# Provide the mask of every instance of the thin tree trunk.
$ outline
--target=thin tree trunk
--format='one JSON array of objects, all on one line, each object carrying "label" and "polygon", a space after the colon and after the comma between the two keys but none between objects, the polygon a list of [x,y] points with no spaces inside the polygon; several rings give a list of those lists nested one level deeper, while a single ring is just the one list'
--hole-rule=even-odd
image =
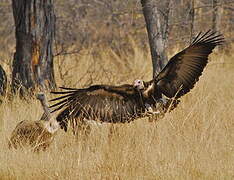
[{"label": "thin tree trunk", "polygon": [[194,23],[195,15],[194,2],[195,4],[194,0],[192,0],[187,3],[189,3],[188,8],[189,6],[189,13],[188,18],[189,26],[190,36],[190,40],[192,40],[194,35]]},{"label": "thin tree trunk", "polygon": [[1,65],[0,66],[0,94],[1,96],[5,95],[6,91],[7,81],[7,77],[5,72]]},{"label": "thin tree trunk", "polygon": [[[166,0],[162,3],[163,2],[158,2],[155,0],[141,0],[142,7],[147,29],[150,47],[152,59],[153,69],[153,76],[157,75],[162,69],[166,63],[167,61],[167,57],[165,51],[167,45],[169,28],[168,27],[169,20],[170,4],[170,0]],[[157,5],[160,4],[160,7]]]},{"label": "thin tree trunk", "polygon": [[12,4],[13,12],[15,23],[16,31],[15,29],[16,41],[16,51],[14,55],[13,65],[12,84],[14,90],[20,89],[21,94],[25,90],[33,89],[38,86],[51,88],[55,87],[54,73],[53,68],[53,53],[52,48],[54,39],[55,23],[55,18],[53,5],[52,0],[12,0]]},{"label": "thin tree trunk", "polygon": [[221,12],[221,8],[220,6],[221,0],[212,0],[213,11],[212,22],[212,29],[216,31],[218,31],[220,27],[219,28],[220,24],[221,14],[220,10]]}]

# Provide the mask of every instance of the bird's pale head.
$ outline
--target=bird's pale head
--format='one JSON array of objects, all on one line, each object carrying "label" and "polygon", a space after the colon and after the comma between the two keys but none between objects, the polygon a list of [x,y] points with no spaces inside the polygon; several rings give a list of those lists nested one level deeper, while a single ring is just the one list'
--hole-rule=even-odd
[{"label": "bird's pale head", "polygon": [[133,87],[137,89],[138,90],[143,90],[145,88],[144,83],[142,80],[135,80],[133,84]]},{"label": "bird's pale head", "polygon": [[37,99],[41,100],[45,100],[45,94],[43,93],[38,93],[36,96]]}]

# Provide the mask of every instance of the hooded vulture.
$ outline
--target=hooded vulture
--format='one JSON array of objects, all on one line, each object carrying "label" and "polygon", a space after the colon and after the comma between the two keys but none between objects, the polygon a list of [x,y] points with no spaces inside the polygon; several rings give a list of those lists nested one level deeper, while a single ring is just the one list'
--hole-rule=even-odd
[{"label": "hooded vulture", "polygon": [[32,148],[32,150],[37,152],[41,150],[46,150],[50,145],[53,141],[55,135],[57,131],[60,127],[58,122],[56,121],[55,117],[56,114],[52,115],[47,104],[46,98],[44,94],[42,93],[41,93],[37,95],[37,99],[40,101],[44,111],[44,113],[40,120],[34,121],[24,120],[17,124],[11,135],[9,142],[8,141],[9,148],[13,148],[15,149],[25,147],[27,146]]},{"label": "hooded vulture", "polygon": [[126,84],[118,86],[104,85],[95,85],[82,89],[60,87],[65,91],[59,92],[50,92],[61,96],[51,100],[52,101],[59,101],[51,106],[53,112],[61,110],[57,117],[57,120],[62,128],[66,131],[67,127],[67,121],[70,119],[78,119],[97,120],[102,122],[121,123],[129,122],[138,117],[142,117],[147,110],[146,106],[155,107],[158,100],[162,98],[163,95],[169,98],[173,98],[177,100],[179,98],[190,91],[198,80],[202,73],[208,61],[208,57],[216,46],[224,43],[224,39],[222,35],[210,30],[204,33],[199,33],[194,39],[189,46],[171,58],[161,72],[156,75],[151,81],[146,82],[142,80],[135,80],[133,84]]}]

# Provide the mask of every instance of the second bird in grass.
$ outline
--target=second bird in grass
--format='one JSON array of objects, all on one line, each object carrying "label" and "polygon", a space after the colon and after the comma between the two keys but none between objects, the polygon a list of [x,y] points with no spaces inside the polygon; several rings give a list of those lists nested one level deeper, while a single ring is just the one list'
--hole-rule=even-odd
[{"label": "second bird in grass", "polygon": [[25,120],[20,122],[13,131],[10,138],[9,143],[9,148],[16,148],[14,149],[25,147],[30,147],[34,150],[32,151],[46,150],[52,142],[55,134],[59,128],[59,125],[54,116],[52,116],[49,109],[47,104],[45,95],[42,93],[37,95],[37,99],[40,101],[44,111],[44,113],[41,119],[37,121],[29,121]]}]

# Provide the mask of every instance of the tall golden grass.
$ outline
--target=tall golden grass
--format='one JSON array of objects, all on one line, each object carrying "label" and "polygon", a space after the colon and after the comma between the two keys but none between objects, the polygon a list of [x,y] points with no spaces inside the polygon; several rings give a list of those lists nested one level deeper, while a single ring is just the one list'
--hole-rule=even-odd
[{"label": "tall golden grass", "polygon": [[[38,120],[42,112],[39,102],[35,99],[20,100],[17,96],[11,101],[5,100],[0,106],[0,179],[108,179],[230,179],[234,179],[234,73],[233,56],[228,56],[220,52],[216,52],[210,57],[211,61],[208,65],[199,81],[191,92],[181,98],[181,102],[177,108],[163,118],[153,123],[149,123],[147,118],[138,119],[131,123],[114,125],[115,133],[110,136],[109,132],[112,125],[106,124],[99,126],[93,125],[91,133],[89,137],[75,136],[70,131],[66,133],[60,130],[53,143],[46,152],[34,153],[28,148],[17,150],[9,150],[7,144],[10,135],[16,124],[23,120]],[[58,84],[73,87],[81,87],[87,85],[99,83],[109,83],[113,84],[130,83],[136,78],[150,79],[152,75],[151,62],[149,52],[144,52],[136,46],[133,52],[128,55],[119,56],[109,49],[101,49],[97,56],[90,50],[77,55],[56,58],[56,78]]]}]

